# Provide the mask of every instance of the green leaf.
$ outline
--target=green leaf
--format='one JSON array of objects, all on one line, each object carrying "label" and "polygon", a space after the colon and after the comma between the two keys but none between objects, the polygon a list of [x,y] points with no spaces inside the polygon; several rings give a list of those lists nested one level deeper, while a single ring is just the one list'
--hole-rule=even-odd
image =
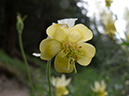
[{"label": "green leaf", "polygon": [[129,43],[125,43],[127,42],[120,44],[123,45],[129,46]]}]

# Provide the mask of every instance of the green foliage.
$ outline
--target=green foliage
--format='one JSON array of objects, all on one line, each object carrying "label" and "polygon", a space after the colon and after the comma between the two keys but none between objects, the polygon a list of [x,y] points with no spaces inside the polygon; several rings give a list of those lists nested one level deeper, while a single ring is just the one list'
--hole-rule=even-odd
[{"label": "green foliage", "polygon": [[4,64],[4,66],[5,66],[14,70],[15,70],[15,71],[18,76],[22,76],[24,74],[25,75],[26,74],[26,70],[24,66],[24,63],[20,61],[17,59],[13,59],[9,56],[2,50],[0,48],[0,62]]},{"label": "green foliage", "polygon": [[[24,62],[21,61],[17,59],[12,58],[8,55],[2,50],[0,48],[0,67],[1,69],[1,66],[3,66],[9,69],[13,72],[14,77],[13,78],[17,77],[15,78],[19,79],[17,80],[21,82],[28,87],[30,84],[27,77],[27,72],[26,67],[24,63]],[[34,71],[34,68],[30,67],[32,76],[36,91],[36,93],[38,96],[42,96],[39,94],[46,94],[47,88],[46,90],[47,84],[45,76],[46,78],[45,74],[46,76],[46,64],[39,60],[39,59],[32,57],[28,56],[30,57],[26,56],[30,59],[29,60],[33,61],[34,64],[35,62],[38,66],[42,66],[38,68],[37,67]],[[1,64],[5,64],[3,65],[1,65]]]},{"label": "green foliage", "polygon": [[86,67],[88,68],[82,68],[83,71],[76,73],[78,74],[73,74],[72,83],[71,81],[71,86],[69,86],[69,89],[71,93],[69,93],[71,94],[67,96],[92,96],[92,94],[94,94],[91,89],[90,86],[93,85],[94,81],[94,80],[98,80],[100,76],[98,71],[95,69],[91,67]]},{"label": "green foliage", "polygon": [[129,43],[128,42],[126,43],[127,42],[120,44],[123,45],[129,46]]}]

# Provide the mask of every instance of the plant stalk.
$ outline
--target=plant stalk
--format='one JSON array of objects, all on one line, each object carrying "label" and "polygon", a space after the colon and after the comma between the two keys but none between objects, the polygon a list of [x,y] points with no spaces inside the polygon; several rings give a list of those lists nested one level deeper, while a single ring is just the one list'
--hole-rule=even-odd
[{"label": "plant stalk", "polygon": [[49,88],[49,95],[47,96],[51,96],[51,87],[50,76],[50,72],[51,60],[48,60],[47,67],[47,77]]},{"label": "plant stalk", "polygon": [[28,77],[31,87],[32,92],[32,96],[35,96],[35,92],[34,87],[32,82],[31,75],[28,63],[26,57],[23,47],[22,38],[22,32],[20,33],[19,31],[19,43],[21,52],[26,66]]}]

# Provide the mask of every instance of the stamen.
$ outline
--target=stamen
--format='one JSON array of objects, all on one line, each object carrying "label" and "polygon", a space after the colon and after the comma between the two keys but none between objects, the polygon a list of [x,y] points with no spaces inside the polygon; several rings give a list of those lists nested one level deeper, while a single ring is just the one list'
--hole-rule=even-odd
[{"label": "stamen", "polygon": [[84,58],[83,53],[81,53],[71,50],[76,56],[80,57],[85,59],[85,56]]},{"label": "stamen", "polygon": [[62,56],[63,57],[67,56],[69,53],[68,51],[67,53]]},{"label": "stamen", "polygon": [[76,74],[77,72],[77,70],[74,62],[74,68]]},{"label": "stamen", "polygon": [[71,57],[71,63],[72,61],[74,68],[76,74],[77,72],[77,70],[75,64],[75,59]]},{"label": "stamen", "polygon": [[75,73],[77,73],[77,68],[76,70],[75,62],[76,62],[78,58],[82,58],[87,59],[83,56],[85,55],[81,52],[80,52],[79,48],[83,47],[82,46],[78,46],[76,43],[76,42],[65,41],[64,43],[63,41],[63,48],[62,46],[64,54],[62,57],[65,57],[65,55],[68,59],[68,66],[67,70],[71,70],[70,69],[72,63],[73,68],[74,66]]},{"label": "stamen", "polygon": [[74,53],[79,57],[80,57],[84,59],[87,59],[85,57],[78,53]]}]

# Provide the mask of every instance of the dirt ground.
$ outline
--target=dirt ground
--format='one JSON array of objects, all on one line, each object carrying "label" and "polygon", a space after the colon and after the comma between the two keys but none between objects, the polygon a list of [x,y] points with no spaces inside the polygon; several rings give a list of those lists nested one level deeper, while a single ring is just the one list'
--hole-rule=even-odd
[{"label": "dirt ground", "polygon": [[24,86],[18,82],[15,78],[11,78],[11,79],[6,77],[4,74],[0,74],[0,96],[28,96],[28,90],[26,86]]}]

